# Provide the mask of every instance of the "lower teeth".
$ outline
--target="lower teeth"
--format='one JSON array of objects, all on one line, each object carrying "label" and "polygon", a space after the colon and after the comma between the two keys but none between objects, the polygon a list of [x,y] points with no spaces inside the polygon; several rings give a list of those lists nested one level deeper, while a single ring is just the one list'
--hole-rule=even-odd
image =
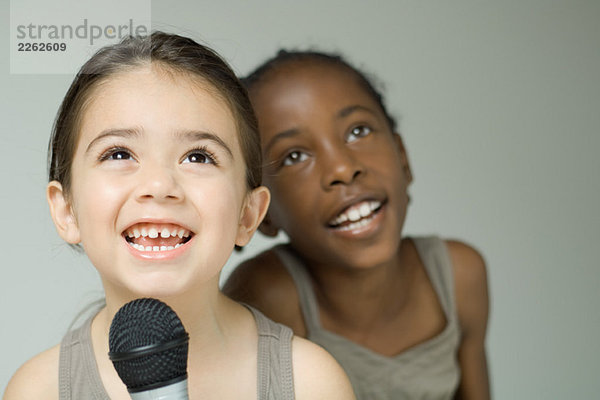
[{"label": "lower teeth", "polygon": [[180,243],[174,246],[145,246],[138,244],[130,242],[128,242],[129,245],[138,250],[144,252],[152,252],[167,251],[175,249],[183,245]]},{"label": "lower teeth", "polygon": [[350,223],[350,224],[339,227],[337,229],[342,231],[346,231],[356,229],[363,227],[373,220],[373,215],[372,215],[367,218],[362,219],[358,221]]}]

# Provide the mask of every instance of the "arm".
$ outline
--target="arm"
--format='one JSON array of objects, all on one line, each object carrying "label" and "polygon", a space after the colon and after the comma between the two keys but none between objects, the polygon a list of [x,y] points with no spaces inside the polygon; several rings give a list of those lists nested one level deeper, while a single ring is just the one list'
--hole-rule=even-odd
[{"label": "arm", "polygon": [[461,371],[461,378],[456,398],[461,400],[490,399],[490,393],[485,346],[485,341],[489,309],[489,303],[486,268],[484,260],[476,250],[466,244],[455,241],[448,241],[447,244],[453,264],[454,272],[457,313],[461,327],[461,341],[458,353],[458,359]]},{"label": "arm", "polygon": [[236,301],[248,304],[256,308],[272,320],[288,326],[293,330],[295,335],[301,337],[306,337],[306,330],[301,311],[298,295],[294,281],[280,261],[276,254],[271,251],[266,251],[257,256],[242,263],[234,270],[226,282],[222,290],[224,294]]},{"label": "arm", "polygon": [[293,350],[292,357],[295,398],[299,400],[356,400],[352,387],[348,378],[344,371],[330,354],[320,347],[304,339],[300,338],[294,337],[292,342]]},{"label": "arm", "polygon": [[58,373],[59,347],[58,345],[31,359],[18,369],[9,382],[4,394],[3,400],[38,400],[42,399],[53,400],[58,400]]}]

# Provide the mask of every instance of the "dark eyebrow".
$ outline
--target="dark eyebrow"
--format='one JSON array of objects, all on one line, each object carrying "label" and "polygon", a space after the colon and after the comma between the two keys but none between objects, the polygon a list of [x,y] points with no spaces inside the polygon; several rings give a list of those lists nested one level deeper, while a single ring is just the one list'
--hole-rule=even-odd
[{"label": "dark eyebrow", "polygon": [[199,131],[183,131],[181,132],[177,132],[175,136],[180,139],[184,139],[191,142],[206,140],[212,141],[214,143],[225,150],[232,159],[233,157],[233,153],[229,146],[225,142],[222,138],[214,134],[209,132]]},{"label": "dark eyebrow", "polygon": [[346,117],[354,112],[359,111],[365,111],[374,115],[377,115],[375,111],[365,106],[359,105],[352,105],[347,107],[346,107],[337,112],[337,116],[338,118],[342,118]]},{"label": "dark eyebrow", "polygon": [[93,145],[104,138],[114,136],[128,138],[126,137],[139,136],[141,131],[135,128],[117,129],[112,128],[103,131],[90,142],[86,149],[85,153],[89,152]]},{"label": "dark eyebrow", "polygon": [[272,137],[266,145],[263,154],[267,154],[270,149],[276,142],[285,138],[293,137],[294,136],[299,134],[299,130],[295,128],[291,128],[291,129],[286,130],[276,134],[276,135]]}]

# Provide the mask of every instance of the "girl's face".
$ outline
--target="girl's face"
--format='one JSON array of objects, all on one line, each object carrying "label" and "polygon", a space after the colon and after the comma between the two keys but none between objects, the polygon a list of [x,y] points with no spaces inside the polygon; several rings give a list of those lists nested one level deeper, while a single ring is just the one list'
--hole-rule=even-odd
[{"label": "girl's face", "polygon": [[65,194],[57,182],[50,183],[48,193],[52,214],[61,236],[70,243],[81,243],[90,259],[100,273],[107,293],[114,291],[125,296],[143,296],[166,297],[184,292],[215,278],[229,256],[234,244],[245,244],[262,217],[260,208],[268,205],[268,190],[261,188],[249,193],[246,188],[244,159],[238,141],[236,124],[226,104],[215,95],[216,91],[206,83],[154,66],[148,66],[115,75],[95,89],[84,115],[72,167],[72,184],[70,193]]},{"label": "girl's face", "polygon": [[307,258],[315,263],[327,263],[349,267],[364,268],[389,261],[397,254],[408,201],[407,187],[411,179],[410,170],[400,137],[391,132],[382,110],[359,83],[352,71],[333,65],[311,61],[290,63],[271,72],[250,93],[259,121],[265,164],[263,180],[274,196],[267,219],[262,228],[264,233],[274,233],[274,228],[281,228],[288,234],[293,245]]}]

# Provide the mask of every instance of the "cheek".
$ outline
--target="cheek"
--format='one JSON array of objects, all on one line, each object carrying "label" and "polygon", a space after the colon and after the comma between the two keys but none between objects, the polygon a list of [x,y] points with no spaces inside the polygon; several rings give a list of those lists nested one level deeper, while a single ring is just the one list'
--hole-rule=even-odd
[{"label": "cheek", "polygon": [[287,232],[299,227],[299,222],[306,221],[312,218],[317,210],[313,207],[314,201],[314,197],[309,194],[314,192],[306,181],[293,177],[272,180],[267,185],[272,194],[269,209],[269,216],[274,223]]},{"label": "cheek", "polygon": [[234,231],[237,227],[245,193],[241,188],[242,185],[238,185],[235,180],[226,179],[220,178],[194,185],[190,185],[187,194],[190,200],[198,211],[198,213],[204,220],[215,228],[221,231],[226,230]]},{"label": "cheek", "polygon": [[115,179],[109,179],[98,176],[74,177],[73,184],[73,201],[75,217],[82,232],[91,232],[100,230],[102,226],[106,226],[107,219],[114,221],[118,215],[120,207],[123,203],[129,188],[125,183]]}]

